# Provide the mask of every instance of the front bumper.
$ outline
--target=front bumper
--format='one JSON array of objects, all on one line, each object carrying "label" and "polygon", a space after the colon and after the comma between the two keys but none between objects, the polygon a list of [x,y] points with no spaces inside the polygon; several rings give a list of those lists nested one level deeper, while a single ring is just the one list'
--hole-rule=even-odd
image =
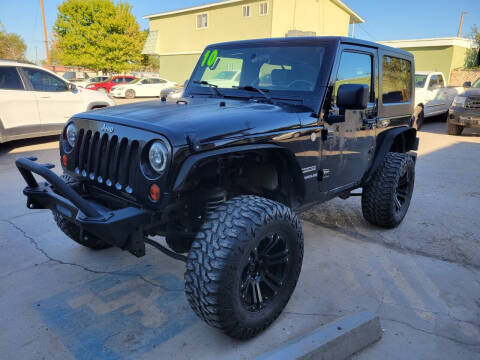
[{"label": "front bumper", "polygon": [[449,111],[448,120],[449,123],[466,127],[480,127],[480,109],[471,109],[456,107],[451,107]]},{"label": "front bumper", "polygon": [[[27,197],[27,207],[31,209],[49,209],[60,214],[80,227],[80,237],[86,233],[91,234],[115,246],[128,251],[139,257],[145,255],[144,226],[153,222],[154,215],[152,211],[131,207],[127,207],[115,210],[108,209],[92,200],[81,196],[74,188],[67,184],[63,180],[50,170],[55,165],[49,164],[39,164],[35,162],[37,158],[21,158],[16,160],[16,165],[28,186],[22,191]],[[36,174],[44,178],[47,182],[38,183],[32,173]]]},{"label": "front bumper", "polygon": [[110,90],[110,95],[114,97],[125,97],[125,91],[124,91],[113,89]]}]

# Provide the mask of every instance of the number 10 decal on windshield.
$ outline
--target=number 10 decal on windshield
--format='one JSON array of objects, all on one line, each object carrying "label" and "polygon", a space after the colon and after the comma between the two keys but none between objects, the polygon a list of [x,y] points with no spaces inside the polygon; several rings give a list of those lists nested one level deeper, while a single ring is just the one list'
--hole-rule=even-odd
[{"label": "number 10 decal on windshield", "polygon": [[206,64],[211,70],[214,70],[218,64],[219,60],[218,55],[218,50],[212,50],[214,51],[207,50],[204,55],[201,65],[203,68]]}]

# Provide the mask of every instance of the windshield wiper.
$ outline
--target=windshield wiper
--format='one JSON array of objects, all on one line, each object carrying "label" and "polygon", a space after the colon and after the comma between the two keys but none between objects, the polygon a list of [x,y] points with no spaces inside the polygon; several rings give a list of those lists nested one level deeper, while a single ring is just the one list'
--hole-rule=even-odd
[{"label": "windshield wiper", "polygon": [[218,90],[218,86],[214,84],[209,83],[208,81],[202,80],[203,81],[194,80],[193,83],[198,84],[205,85],[209,86],[210,90],[211,88],[215,94],[221,97],[226,97]]},{"label": "windshield wiper", "polygon": [[263,90],[254,86],[248,85],[246,86],[233,86],[233,88],[236,88],[240,90],[253,91],[260,93],[269,103],[273,104],[274,102],[272,98]]}]

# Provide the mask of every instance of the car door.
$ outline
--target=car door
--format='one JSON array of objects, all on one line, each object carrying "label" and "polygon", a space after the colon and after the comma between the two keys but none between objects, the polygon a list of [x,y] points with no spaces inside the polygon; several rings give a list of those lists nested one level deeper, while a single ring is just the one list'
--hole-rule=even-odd
[{"label": "car door", "polygon": [[[320,171],[320,192],[338,192],[351,187],[359,183],[369,167],[373,157],[375,141],[375,129],[377,114],[376,95],[375,86],[377,75],[377,55],[375,49],[346,45],[342,45],[341,53],[333,71],[330,83],[332,95],[331,100],[331,107],[324,125],[326,135],[323,141],[319,167]],[[344,122],[329,124],[328,119],[339,115],[339,109],[336,103],[338,88],[343,84],[364,84],[368,85],[370,93],[369,103],[366,110],[345,110]]]},{"label": "car door", "polygon": [[135,83],[135,91],[138,97],[139,96],[143,96],[141,97],[148,96],[152,96],[151,93],[153,92],[151,83],[150,79],[144,79]]},{"label": "car door", "polygon": [[153,78],[151,79],[150,79],[152,84],[151,95],[149,96],[159,96],[162,90],[168,87],[169,83],[167,80],[159,78]]},{"label": "car door", "polygon": [[68,83],[56,76],[50,73],[40,69],[28,67],[22,67],[22,70],[30,85],[37,100],[40,119],[44,131],[52,130],[62,126],[69,118],[75,114],[86,110],[84,101],[78,90],[72,91],[68,89]]},{"label": "car door", "polygon": [[425,115],[431,115],[439,112],[440,102],[438,98],[438,93],[440,89],[439,75],[431,75],[427,88],[426,93],[424,111]]},{"label": "car door", "polygon": [[4,136],[9,136],[24,133],[29,133],[40,130],[40,121],[37,100],[33,92],[27,89],[16,66],[0,66],[0,130],[4,131]]}]

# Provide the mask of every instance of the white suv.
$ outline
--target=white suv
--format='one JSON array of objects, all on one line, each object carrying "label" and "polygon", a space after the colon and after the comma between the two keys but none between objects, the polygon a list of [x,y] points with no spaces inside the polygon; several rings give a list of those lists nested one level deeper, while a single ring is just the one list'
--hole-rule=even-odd
[{"label": "white suv", "polygon": [[7,60],[0,60],[0,143],[17,139],[58,134],[62,131],[65,122],[76,113],[114,105],[114,101],[106,95],[98,92],[79,88],[58,76],[54,73],[32,64]]}]

